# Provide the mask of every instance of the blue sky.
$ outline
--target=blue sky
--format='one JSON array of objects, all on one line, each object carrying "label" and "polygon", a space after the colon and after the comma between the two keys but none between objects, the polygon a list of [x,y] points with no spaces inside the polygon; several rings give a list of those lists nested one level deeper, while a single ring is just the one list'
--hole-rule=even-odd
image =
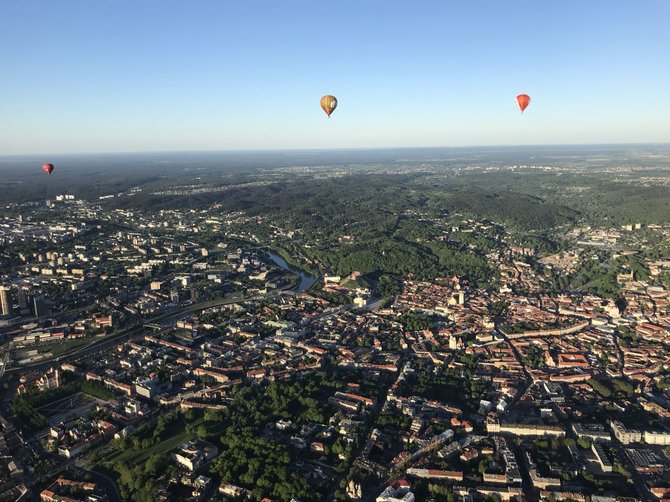
[{"label": "blue sky", "polygon": [[[448,1],[344,0],[329,2],[286,0],[4,0],[0,6],[0,154],[138,151],[377,147],[652,142],[670,142],[670,3],[666,0],[510,0]],[[329,120],[319,107],[319,98],[328,92],[337,96],[340,105]],[[533,102],[522,117],[513,98],[522,92],[530,94]]]}]

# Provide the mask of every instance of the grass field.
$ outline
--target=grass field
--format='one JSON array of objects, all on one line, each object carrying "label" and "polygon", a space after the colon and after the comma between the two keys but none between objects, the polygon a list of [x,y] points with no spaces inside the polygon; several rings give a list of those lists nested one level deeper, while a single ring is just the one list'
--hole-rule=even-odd
[{"label": "grass field", "polygon": [[[108,470],[114,470],[114,464],[120,463],[131,467],[143,463],[150,457],[155,454],[161,455],[169,453],[181,444],[197,437],[197,433],[185,431],[186,423],[184,419],[180,418],[169,426],[166,438],[162,441],[147,448],[143,448],[136,450],[129,448],[125,450],[112,450],[109,455],[99,460],[99,465]],[[223,432],[223,423],[214,424],[206,421],[202,417],[191,421],[193,432],[201,425],[206,425],[208,432],[207,439],[218,444],[218,438]]]},{"label": "grass field", "polygon": [[82,338],[57,344],[50,345],[44,349],[52,353],[52,357],[58,357],[68,353],[74,351],[87,345],[93,341],[93,337],[85,337],[87,338]]}]

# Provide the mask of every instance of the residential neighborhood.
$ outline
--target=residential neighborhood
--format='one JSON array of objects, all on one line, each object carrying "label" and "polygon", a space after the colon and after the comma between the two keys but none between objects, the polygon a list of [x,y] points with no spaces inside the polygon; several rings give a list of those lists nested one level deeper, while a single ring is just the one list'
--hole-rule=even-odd
[{"label": "residential neighborhood", "polygon": [[[237,214],[167,211],[145,217],[136,212],[118,211],[106,214],[95,226],[87,222],[97,212],[95,205],[64,196],[54,200],[50,224],[30,218],[4,218],[2,240],[12,244],[13,275],[2,277],[3,373],[7,398],[3,407],[4,501],[40,492],[41,500],[66,500],[62,494],[98,493],[85,500],[116,500],[106,483],[95,483],[96,476],[119,476],[122,493],[133,487],[120,465],[136,448],[155,452],[144,458],[164,473],[152,489],[156,500],[204,500],[213,497],[252,497],[263,492],[249,475],[225,476],[230,437],[221,426],[234,415],[247,387],[257,399],[270,400],[273,415],[248,419],[262,427],[261,440],[282,446],[292,476],[308,491],[350,500],[409,501],[448,496],[450,500],[502,499],[573,500],[662,500],[670,490],[668,345],[670,341],[670,297],[653,278],[670,269],[670,260],[641,261],[648,273],[641,277],[633,270],[616,275],[622,292],[616,301],[591,293],[550,293],[546,284],[554,270],[592,259],[593,246],[633,258],[642,244],[639,225],[613,231],[585,228],[570,230],[572,261],[513,244],[502,226],[470,219],[445,225],[444,236],[494,233],[501,245],[487,256],[500,272],[497,288],[483,287],[465,277],[453,276],[427,280],[405,275],[396,295],[382,299],[360,281],[360,275],[311,277],[264,248],[253,231],[262,223]],[[283,385],[298,385],[304,396],[277,402]],[[271,226],[274,243],[293,239],[292,232]],[[644,229],[669,239],[670,226]],[[46,431],[24,442],[27,431]],[[52,476],[30,476],[38,467]],[[42,252],[30,251],[37,242]]]}]

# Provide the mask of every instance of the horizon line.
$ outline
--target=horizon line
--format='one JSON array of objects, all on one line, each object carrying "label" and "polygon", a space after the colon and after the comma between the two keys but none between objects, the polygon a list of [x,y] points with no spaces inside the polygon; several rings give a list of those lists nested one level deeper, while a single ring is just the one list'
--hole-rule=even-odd
[{"label": "horizon line", "polygon": [[214,154],[231,153],[314,152],[318,152],[377,151],[421,150],[440,149],[464,149],[487,148],[568,147],[601,146],[610,147],[623,146],[670,146],[670,141],[653,142],[623,142],[601,143],[544,143],[510,144],[461,145],[417,146],[372,146],[350,147],[304,147],[282,148],[255,148],[187,150],[139,150],[117,151],[93,151],[52,153],[47,152],[0,154],[0,158],[41,156],[45,157],[52,156],[109,155],[148,154],[192,154],[205,153]]}]

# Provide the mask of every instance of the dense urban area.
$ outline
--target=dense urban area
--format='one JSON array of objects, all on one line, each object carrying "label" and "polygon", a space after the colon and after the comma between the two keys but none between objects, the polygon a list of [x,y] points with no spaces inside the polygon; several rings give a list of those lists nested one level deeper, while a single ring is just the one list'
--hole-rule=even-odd
[{"label": "dense urban area", "polygon": [[258,501],[435,501],[506,500],[641,501],[670,499],[670,154],[666,151],[589,152],[515,162],[511,153],[493,152],[463,160],[388,161],[284,165],[241,173],[212,174],[216,167],[175,169],[174,176],[99,180],[93,188],[81,182],[39,180],[36,196],[28,197],[30,180],[5,188],[0,219],[0,392],[0,500],[85,501],[253,500]]}]

